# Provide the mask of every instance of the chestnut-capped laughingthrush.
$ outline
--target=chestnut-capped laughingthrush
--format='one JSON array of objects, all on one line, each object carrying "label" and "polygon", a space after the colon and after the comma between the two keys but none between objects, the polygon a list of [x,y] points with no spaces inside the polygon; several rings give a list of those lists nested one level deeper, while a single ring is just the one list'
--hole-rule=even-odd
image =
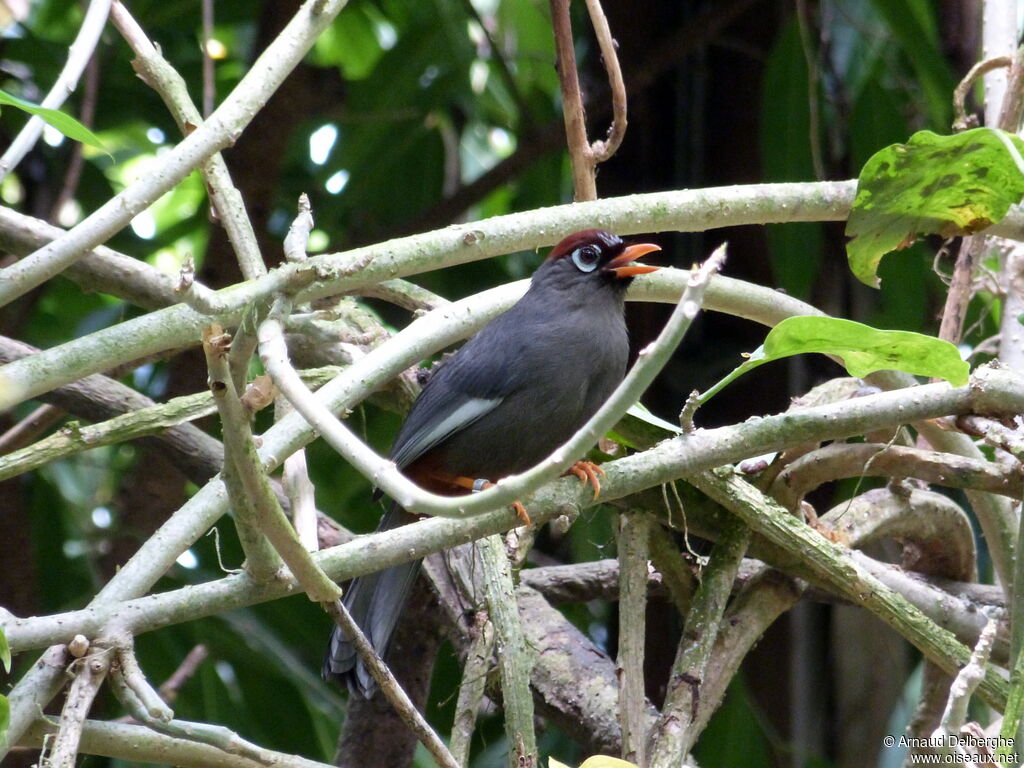
[{"label": "chestnut-capped laughingthrush", "polygon": [[[403,473],[425,489],[447,495],[463,494],[507,475],[523,472],[544,459],[569,438],[596,412],[624,377],[629,353],[624,313],[624,293],[633,276],[658,269],[634,261],[659,247],[651,244],[626,245],[617,235],[593,228],[570,235],[557,244],[533,276],[528,292],[510,309],[493,320],[434,372],[411,408],[389,455]],[[385,655],[399,614],[419,570],[419,560],[354,579],[343,601],[380,656]],[[368,698],[377,687],[347,639],[335,628],[324,660],[323,675],[329,679],[347,679],[350,689]],[[392,503],[378,529],[385,530],[410,521],[412,517]],[[580,461],[572,471],[599,488],[593,466]]]}]

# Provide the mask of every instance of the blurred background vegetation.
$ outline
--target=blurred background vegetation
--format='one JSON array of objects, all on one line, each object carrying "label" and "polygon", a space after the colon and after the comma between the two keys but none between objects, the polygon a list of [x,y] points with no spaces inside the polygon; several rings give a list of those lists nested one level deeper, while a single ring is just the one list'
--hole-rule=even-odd
[{"label": "blurred background vegetation", "polygon": [[[571,197],[548,5],[538,0],[353,0],[225,157],[247,205],[268,264],[275,265],[300,192],[309,193],[316,219],[311,251],[334,251],[465,220],[567,202]],[[923,127],[948,133],[951,88],[978,56],[978,4],[961,0],[707,0],[604,0],[629,91],[629,126],[622,149],[598,172],[601,197],[667,189],[853,177],[870,153]],[[856,743],[864,719],[900,730],[908,714],[897,705],[916,662],[902,644],[858,618],[858,643],[846,643],[851,622],[830,606],[804,605],[779,622],[753,654],[695,753],[702,766],[865,765],[874,761],[881,742]],[[0,604],[23,616],[80,607],[194,488],[160,453],[135,443],[98,449],[0,485]],[[260,745],[330,761],[348,695],[321,682],[318,669],[329,620],[302,596],[293,598],[140,636],[137,646],[143,666],[156,683],[170,675],[194,646],[203,643],[210,654],[174,702],[179,717],[225,724]],[[129,47],[109,28],[80,88],[65,107],[99,134],[110,154],[85,150],[79,178],[68,174],[80,149],[52,132],[0,187],[3,204],[66,228],[147,169],[180,136],[160,99],[134,75]],[[665,246],[664,262],[687,267],[725,238],[731,242],[729,274],[786,291],[830,313],[880,326],[935,333],[944,287],[933,266],[934,242],[884,260],[882,293],[857,285],[846,269],[841,225],[805,224],[653,237]],[[195,173],[109,243],[172,274],[191,256],[205,285],[221,287],[241,279],[223,230],[211,221],[201,178]],[[61,68],[84,11],[75,0],[38,0],[0,38],[0,88],[38,103]],[[44,348],[129,317],[142,310],[59,278],[0,311],[3,334]],[[704,316],[645,401],[655,413],[673,421],[688,391],[712,384],[759,343],[764,330],[732,317]],[[226,94],[299,5],[293,0],[217,0],[210,52],[217,94]],[[703,425],[725,424],[784,408],[791,397],[839,371],[825,359],[772,364],[738,382],[699,413]],[[202,98],[201,8],[198,0],[132,0],[130,10],[186,80],[197,104]],[[320,442],[309,453],[318,506],[357,532],[372,529],[379,513],[365,482]],[[424,276],[423,285],[451,299],[529,274],[543,255],[522,253]],[[547,564],[615,556],[610,514],[590,512],[562,540],[542,537],[533,561]],[[156,400],[205,389],[202,353],[191,351],[135,369],[123,380]],[[220,563],[212,535],[186,553],[157,589],[212,579],[242,561],[230,525],[220,524]],[[581,3],[576,3],[574,28],[592,136],[603,136],[609,112],[606,81]],[[656,701],[677,643],[678,618],[653,610],[649,615],[650,696]],[[460,668],[444,648],[435,673],[428,716],[442,734],[449,730]],[[614,655],[615,605],[597,602],[565,608],[577,626]],[[353,417],[371,443],[386,451],[400,417],[366,405]],[[503,765],[501,719],[494,715],[478,732],[474,766]],[[666,314],[664,307],[630,307],[631,332],[638,343],[654,335]],[[556,728],[542,732],[541,752],[571,762],[581,755]],[[25,118],[16,109],[0,115],[0,145],[10,142]],[[980,306],[968,343],[990,335],[988,309]],[[391,306],[373,304],[388,326],[401,327],[409,318]],[[105,696],[96,715],[117,717],[117,703]],[[34,658],[26,653],[11,677],[15,681]],[[32,408],[2,417],[6,429]],[[851,701],[852,690],[885,697]]]}]

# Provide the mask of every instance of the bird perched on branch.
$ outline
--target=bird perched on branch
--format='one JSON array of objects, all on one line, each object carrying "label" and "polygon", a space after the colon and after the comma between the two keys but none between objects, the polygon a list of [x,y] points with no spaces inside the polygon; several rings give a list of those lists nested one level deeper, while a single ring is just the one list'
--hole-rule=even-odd
[{"label": "bird perched on branch", "polygon": [[[660,247],[650,244],[627,245],[619,236],[593,228],[572,234],[559,242],[535,273],[528,291],[512,308],[497,317],[433,373],[413,405],[392,447],[391,458],[405,475],[427,490],[446,495],[458,495],[481,489],[502,477],[522,472],[540,462],[574,434],[602,405],[625,375],[629,345],[624,317],[624,295],[632,277],[658,269],[635,261]],[[354,579],[343,601],[380,656],[385,655],[401,609],[419,571],[420,560]],[[347,679],[350,689],[369,698],[377,686],[338,627],[333,629],[322,672],[326,679]],[[581,460],[569,470],[599,491],[599,466]],[[377,530],[386,530],[411,521],[412,517],[393,502]],[[529,521],[519,504],[516,509]]]}]

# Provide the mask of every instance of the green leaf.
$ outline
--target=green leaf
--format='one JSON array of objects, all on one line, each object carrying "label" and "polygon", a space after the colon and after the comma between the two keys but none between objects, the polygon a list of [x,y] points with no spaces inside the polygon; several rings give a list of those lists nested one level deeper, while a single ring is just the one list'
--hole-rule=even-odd
[{"label": "green leaf", "polygon": [[64,135],[71,139],[107,152],[106,148],[95,134],[79,122],[65,113],[58,110],[41,107],[26,101],[0,90],[0,104],[12,106],[39,117]]},{"label": "green leaf", "polygon": [[642,450],[653,445],[662,440],[682,433],[682,429],[677,425],[660,418],[651,412],[639,402],[631,406],[623,417],[605,436],[610,439],[633,450]]},{"label": "green leaf", "polygon": [[552,757],[549,757],[548,768],[570,768],[569,766],[559,761]]},{"label": "green leaf", "polygon": [[10,674],[12,660],[11,651],[4,632],[2,628],[0,628],[0,662],[3,666],[6,673]]},{"label": "green leaf", "polygon": [[815,352],[840,357],[850,375],[860,378],[878,370],[896,370],[918,375],[945,379],[955,386],[962,386],[968,382],[969,367],[953,344],[937,338],[907,331],[879,330],[847,319],[807,316],[786,318],[770,331],[763,344],[743,363],[701,396],[701,405],[741,375],[765,363],[797,354]]},{"label": "green leaf", "polygon": [[682,430],[677,424],[673,424],[657,416],[651,412],[642,404],[638,402],[628,409],[627,415],[655,428],[662,430],[671,434],[681,434]]},{"label": "green leaf", "polygon": [[948,237],[975,233],[1002,219],[1011,205],[1018,203],[1024,196],[1023,142],[1014,135],[987,128],[979,128],[951,136],[943,136],[927,131],[916,132],[906,144],[891,145],[874,154],[861,170],[855,201],[846,227],[848,260],[852,271],[863,283],[878,286],[877,267],[885,253],[908,246],[921,234],[937,234]]}]

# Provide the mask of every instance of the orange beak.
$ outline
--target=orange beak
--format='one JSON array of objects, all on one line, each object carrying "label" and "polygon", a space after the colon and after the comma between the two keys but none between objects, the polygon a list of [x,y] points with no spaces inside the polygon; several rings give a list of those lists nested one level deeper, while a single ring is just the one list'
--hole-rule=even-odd
[{"label": "orange beak", "polygon": [[617,278],[625,278],[657,271],[660,267],[633,263],[644,255],[661,250],[660,246],[647,243],[631,245],[625,248],[623,253],[613,259],[604,267],[604,271],[614,272]]}]

